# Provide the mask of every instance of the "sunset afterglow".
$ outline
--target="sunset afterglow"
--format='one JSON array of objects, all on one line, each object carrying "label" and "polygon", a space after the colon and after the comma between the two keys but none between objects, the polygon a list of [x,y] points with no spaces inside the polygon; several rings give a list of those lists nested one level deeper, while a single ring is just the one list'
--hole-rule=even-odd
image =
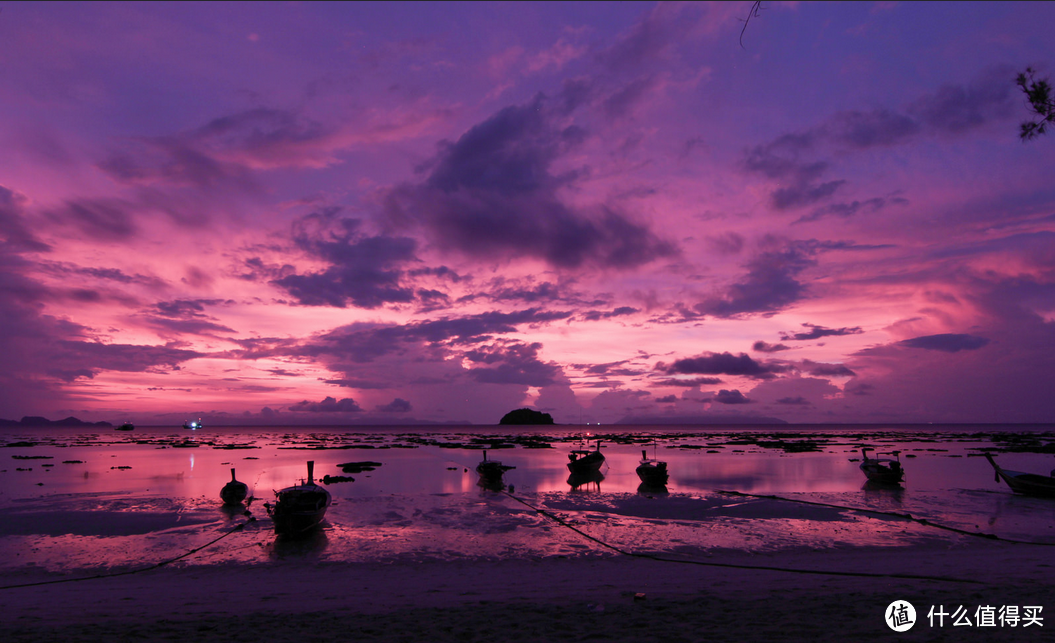
[{"label": "sunset afterglow", "polygon": [[174,425],[201,416],[207,424],[494,424],[509,410],[526,406],[550,413],[556,422],[1051,422],[1055,412],[1055,133],[1022,142],[1017,128],[1032,116],[1014,77],[1028,66],[1054,77],[1053,3],[766,3],[739,39],[751,3],[470,3],[4,4],[0,13],[0,335],[0,419],[40,416]]}]

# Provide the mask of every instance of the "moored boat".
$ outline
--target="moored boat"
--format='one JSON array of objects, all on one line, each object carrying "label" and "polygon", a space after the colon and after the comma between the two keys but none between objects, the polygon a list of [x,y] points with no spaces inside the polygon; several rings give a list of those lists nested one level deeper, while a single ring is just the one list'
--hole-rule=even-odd
[{"label": "moored boat", "polygon": [[320,525],[332,500],[330,493],[324,488],[316,484],[313,479],[314,461],[307,461],[308,477],[302,483],[275,492],[276,504],[265,503],[268,514],[273,520],[276,534],[292,538],[306,535]]},{"label": "moored boat", "polygon": [[487,450],[483,450],[483,460],[477,465],[476,472],[483,478],[498,480],[502,478],[503,474],[508,470],[515,469],[515,466],[504,465],[499,461],[487,459]]},{"label": "moored boat", "polygon": [[587,474],[599,471],[605,461],[605,457],[600,451],[601,441],[599,440],[594,450],[582,449],[578,449],[572,450],[569,454],[568,468],[572,475],[576,475]]},{"label": "moored boat", "polygon": [[225,484],[220,493],[220,497],[225,505],[236,505],[242,502],[246,497],[248,493],[248,488],[246,484],[236,479],[235,474],[235,469],[231,468],[231,481]]},{"label": "moored boat", "polygon": [[904,480],[904,471],[899,459],[899,451],[892,452],[897,459],[883,458],[871,458],[867,455],[869,450],[862,448],[861,453],[863,458],[860,467],[870,482],[886,485],[898,485]]},{"label": "moored boat", "polygon": [[642,458],[636,470],[637,475],[643,484],[658,487],[664,486],[667,484],[669,477],[667,469],[667,462],[659,460],[655,453],[656,446],[654,443],[654,458],[648,458],[647,454],[647,450],[642,450]]},{"label": "moored boat", "polygon": [[1025,495],[1044,497],[1055,497],[1055,470],[1051,475],[1047,476],[1004,469],[997,464],[989,453],[984,453],[986,458],[994,468],[996,481],[1002,480],[1010,487],[1013,492]]}]

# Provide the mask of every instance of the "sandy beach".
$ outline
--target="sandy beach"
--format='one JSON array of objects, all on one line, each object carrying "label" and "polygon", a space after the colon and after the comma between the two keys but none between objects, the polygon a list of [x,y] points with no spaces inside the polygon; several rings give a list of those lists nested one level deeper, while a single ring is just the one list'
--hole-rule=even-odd
[{"label": "sandy beach", "polygon": [[[879,636],[916,640],[1045,641],[1054,594],[1052,548],[937,531],[908,547],[848,547],[787,549],[769,554],[725,549],[705,556],[661,556],[662,560],[621,555],[582,538],[586,550],[580,556],[501,560],[425,560],[382,563],[320,563],[309,545],[297,545],[268,563],[195,565],[193,558],[139,573],[69,582],[75,576],[25,571],[4,575],[3,585],[44,584],[0,590],[0,621],[9,641],[195,640],[200,641],[337,640],[360,641],[549,641],[858,640]],[[1041,606],[1042,626],[976,626],[976,609],[1007,606]],[[896,635],[884,622],[885,607],[897,599],[913,603],[918,621],[911,631]],[[967,611],[972,626],[928,623],[927,613],[933,605],[951,614],[960,606]],[[903,521],[902,528],[921,531],[928,528]]]},{"label": "sandy beach", "polygon": [[589,560],[512,561],[491,563],[423,563],[407,565],[306,565],[291,563],[257,567],[220,567],[204,569],[164,569],[128,576],[4,591],[0,598],[6,639],[17,641],[195,640],[204,641],[325,640],[388,641],[590,640],[635,641],[767,640],[861,640],[875,636],[896,636],[883,622],[884,607],[898,598],[914,603],[920,623],[902,636],[907,640],[1046,640],[1042,627],[929,627],[925,614],[930,605],[964,606],[972,616],[979,605],[1053,605],[1050,553],[997,544],[975,543],[946,549],[878,555],[874,552],[823,552],[772,557],[726,556],[722,562],[873,572],[908,570],[916,574],[951,575],[969,582],[847,577],[681,565],[610,556]]},{"label": "sandy beach", "polygon": [[[1049,499],[1016,496],[998,481],[978,450],[1004,443],[1001,435],[906,433],[867,436],[816,432],[785,440],[750,434],[659,435],[673,472],[669,490],[642,491],[632,469],[641,448],[632,443],[607,446],[606,479],[584,487],[568,486],[564,447],[506,449],[499,456],[512,465],[504,492],[480,488],[471,464],[482,457],[465,435],[413,440],[398,436],[315,435],[304,445],[266,432],[248,431],[204,440],[199,448],[174,448],[167,435],[112,439],[71,434],[8,442],[15,467],[4,470],[0,519],[0,626],[11,641],[286,641],[687,641],[860,640],[880,636],[922,641],[1040,641],[1054,624],[1055,507]],[[329,488],[335,497],[322,529],[302,541],[277,539],[262,504],[274,489],[301,477],[305,459],[314,458],[317,473],[338,472],[358,440],[369,441],[377,467]],[[877,489],[865,484],[854,457],[862,438],[906,451],[906,485]],[[254,493],[247,506],[223,509],[216,494],[235,465]],[[907,600],[916,610],[912,628],[899,634],[887,625],[888,605]],[[1004,452],[999,460],[1036,471],[1050,459],[1044,453]],[[230,444],[256,448],[231,452]]]}]

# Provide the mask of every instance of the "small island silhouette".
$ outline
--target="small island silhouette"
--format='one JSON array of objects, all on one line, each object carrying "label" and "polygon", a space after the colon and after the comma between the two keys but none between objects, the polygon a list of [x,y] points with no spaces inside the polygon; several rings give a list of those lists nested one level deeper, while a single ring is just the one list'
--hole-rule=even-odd
[{"label": "small island silhouette", "polygon": [[521,408],[509,412],[500,420],[499,424],[504,425],[550,425],[554,424],[553,418],[550,414],[541,412],[528,408]]}]

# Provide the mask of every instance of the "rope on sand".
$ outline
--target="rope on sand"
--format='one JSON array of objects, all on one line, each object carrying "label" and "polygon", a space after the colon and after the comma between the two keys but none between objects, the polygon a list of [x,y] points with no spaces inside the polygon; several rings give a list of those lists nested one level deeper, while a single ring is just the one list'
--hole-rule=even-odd
[{"label": "rope on sand", "polygon": [[1055,546],[1055,542],[1043,542],[1029,541],[1005,538],[993,534],[966,530],[938,523],[922,518],[915,517],[910,514],[847,506],[769,495],[752,494],[735,491],[716,490],[717,493],[743,497],[777,500],[857,512],[875,514],[894,517],[915,522],[919,524],[953,532],[960,534],[1015,544],[1046,546]]},{"label": "rope on sand", "polygon": [[256,518],[251,516],[248,520],[239,524],[211,541],[173,558],[145,567],[137,569],[85,577],[60,579],[29,583],[0,586],[0,590],[4,590],[73,582],[130,575],[144,572],[159,568],[194,554],[210,546],[236,532],[243,530],[247,524],[256,521]]},{"label": "rope on sand", "polygon": [[558,516],[540,508],[536,507],[506,491],[501,493],[531,509],[541,515],[593,542],[626,556],[646,559],[663,562],[715,567],[767,571],[773,571],[802,574],[875,578],[889,578],[977,584],[984,584],[981,580],[965,579],[943,576],[935,576],[911,574],[818,570],[762,565],[753,565],[670,558],[651,554],[629,551],[601,540],[573,526]]}]

